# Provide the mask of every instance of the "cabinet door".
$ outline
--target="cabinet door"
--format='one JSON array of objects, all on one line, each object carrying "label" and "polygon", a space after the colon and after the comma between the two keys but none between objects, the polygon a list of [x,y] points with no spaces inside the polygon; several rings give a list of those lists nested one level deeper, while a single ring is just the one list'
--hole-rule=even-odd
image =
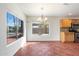
[{"label": "cabinet door", "polygon": [[68,32],[66,33],[65,34],[65,41],[68,42],[73,42],[74,40],[74,32]]},{"label": "cabinet door", "polygon": [[64,19],[60,21],[60,26],[63,27],[71,27],[71,21],[73,20],[68,19]]},{"label": "cabinet door", "polygon": [[72,19],[72,24],[79,24],[79,19]]},{"label": "cabinet door", "polygon": [[61,42],[65,42],[65,36],[64,32],[60,32],[60,36]]}]

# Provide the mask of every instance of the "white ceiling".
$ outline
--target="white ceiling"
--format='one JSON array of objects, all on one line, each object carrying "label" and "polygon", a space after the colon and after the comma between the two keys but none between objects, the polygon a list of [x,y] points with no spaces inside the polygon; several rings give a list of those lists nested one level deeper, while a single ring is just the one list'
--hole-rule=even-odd
[{"label": "white ceiling", "polygon": [[[40,16],[42,14],[46,16],[79,16],[79,4],[77,3],[60,3],[62,4],[58,3],[46,3],[48,4],[44,3],[40,4],[42,3],[24,3],[26,4],[22,3],[24,4],[17,4],[20,6],[21,10],[23,10],[24,13],[29,16]],[[41,8],[44,8],[44,10],[41,10]]]}]

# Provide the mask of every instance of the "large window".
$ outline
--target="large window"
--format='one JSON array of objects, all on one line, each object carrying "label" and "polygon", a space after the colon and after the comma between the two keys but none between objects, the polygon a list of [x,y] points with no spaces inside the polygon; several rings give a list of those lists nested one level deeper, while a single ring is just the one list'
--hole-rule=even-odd
[{"label": "large window", "polygon": [[8,13],[7,14],[7,41],[8,43],[12,42],[16,40],[16,31],[17,27],[16,29],[16,23],[15,18],[12,14]]},{"label": "large window", "polygon": [[14,41],[23,36],[23,21],[13,15],[9,13],[7,13],[7,42],[8,44]]},{"label": "large window", "polygon": [[44,24],[39,22],[33,22],[32,25],[32,34],[39,34],[40,35],[45,34],[49,34],[49,25],[48,24]]}]

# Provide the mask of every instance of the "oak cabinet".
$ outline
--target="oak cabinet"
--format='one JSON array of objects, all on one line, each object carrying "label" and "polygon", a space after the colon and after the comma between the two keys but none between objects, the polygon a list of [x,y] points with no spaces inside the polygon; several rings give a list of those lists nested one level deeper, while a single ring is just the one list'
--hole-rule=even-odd
[{"label": "oak cabinet", "polygon": [[61,37],[59,38],[61,38],[61,42],[74,42],[74,32],[62,32],[60,33]]},{"label": "oak cabinet", "polygon": [[62,19],[60,22],[60,27],[71,27],[71,25],[72,21],[69,19]]}]

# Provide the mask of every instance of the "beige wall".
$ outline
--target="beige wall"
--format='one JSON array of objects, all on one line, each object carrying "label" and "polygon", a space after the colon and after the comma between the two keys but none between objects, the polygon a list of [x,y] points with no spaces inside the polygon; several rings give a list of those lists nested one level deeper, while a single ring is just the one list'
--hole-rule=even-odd
[{"label": "beige wall", "polygon": [[59,20],[61,20],[57,17],[48,17],[49,27],[49,35],[36,35],[32,34],[32,22],[35,22],[36,21],[38,17],[33,16],[29,16],[27,22],[27,33],[28,31],[27,36],[27,40],[30,41],[60,41],[60,24]]}]

